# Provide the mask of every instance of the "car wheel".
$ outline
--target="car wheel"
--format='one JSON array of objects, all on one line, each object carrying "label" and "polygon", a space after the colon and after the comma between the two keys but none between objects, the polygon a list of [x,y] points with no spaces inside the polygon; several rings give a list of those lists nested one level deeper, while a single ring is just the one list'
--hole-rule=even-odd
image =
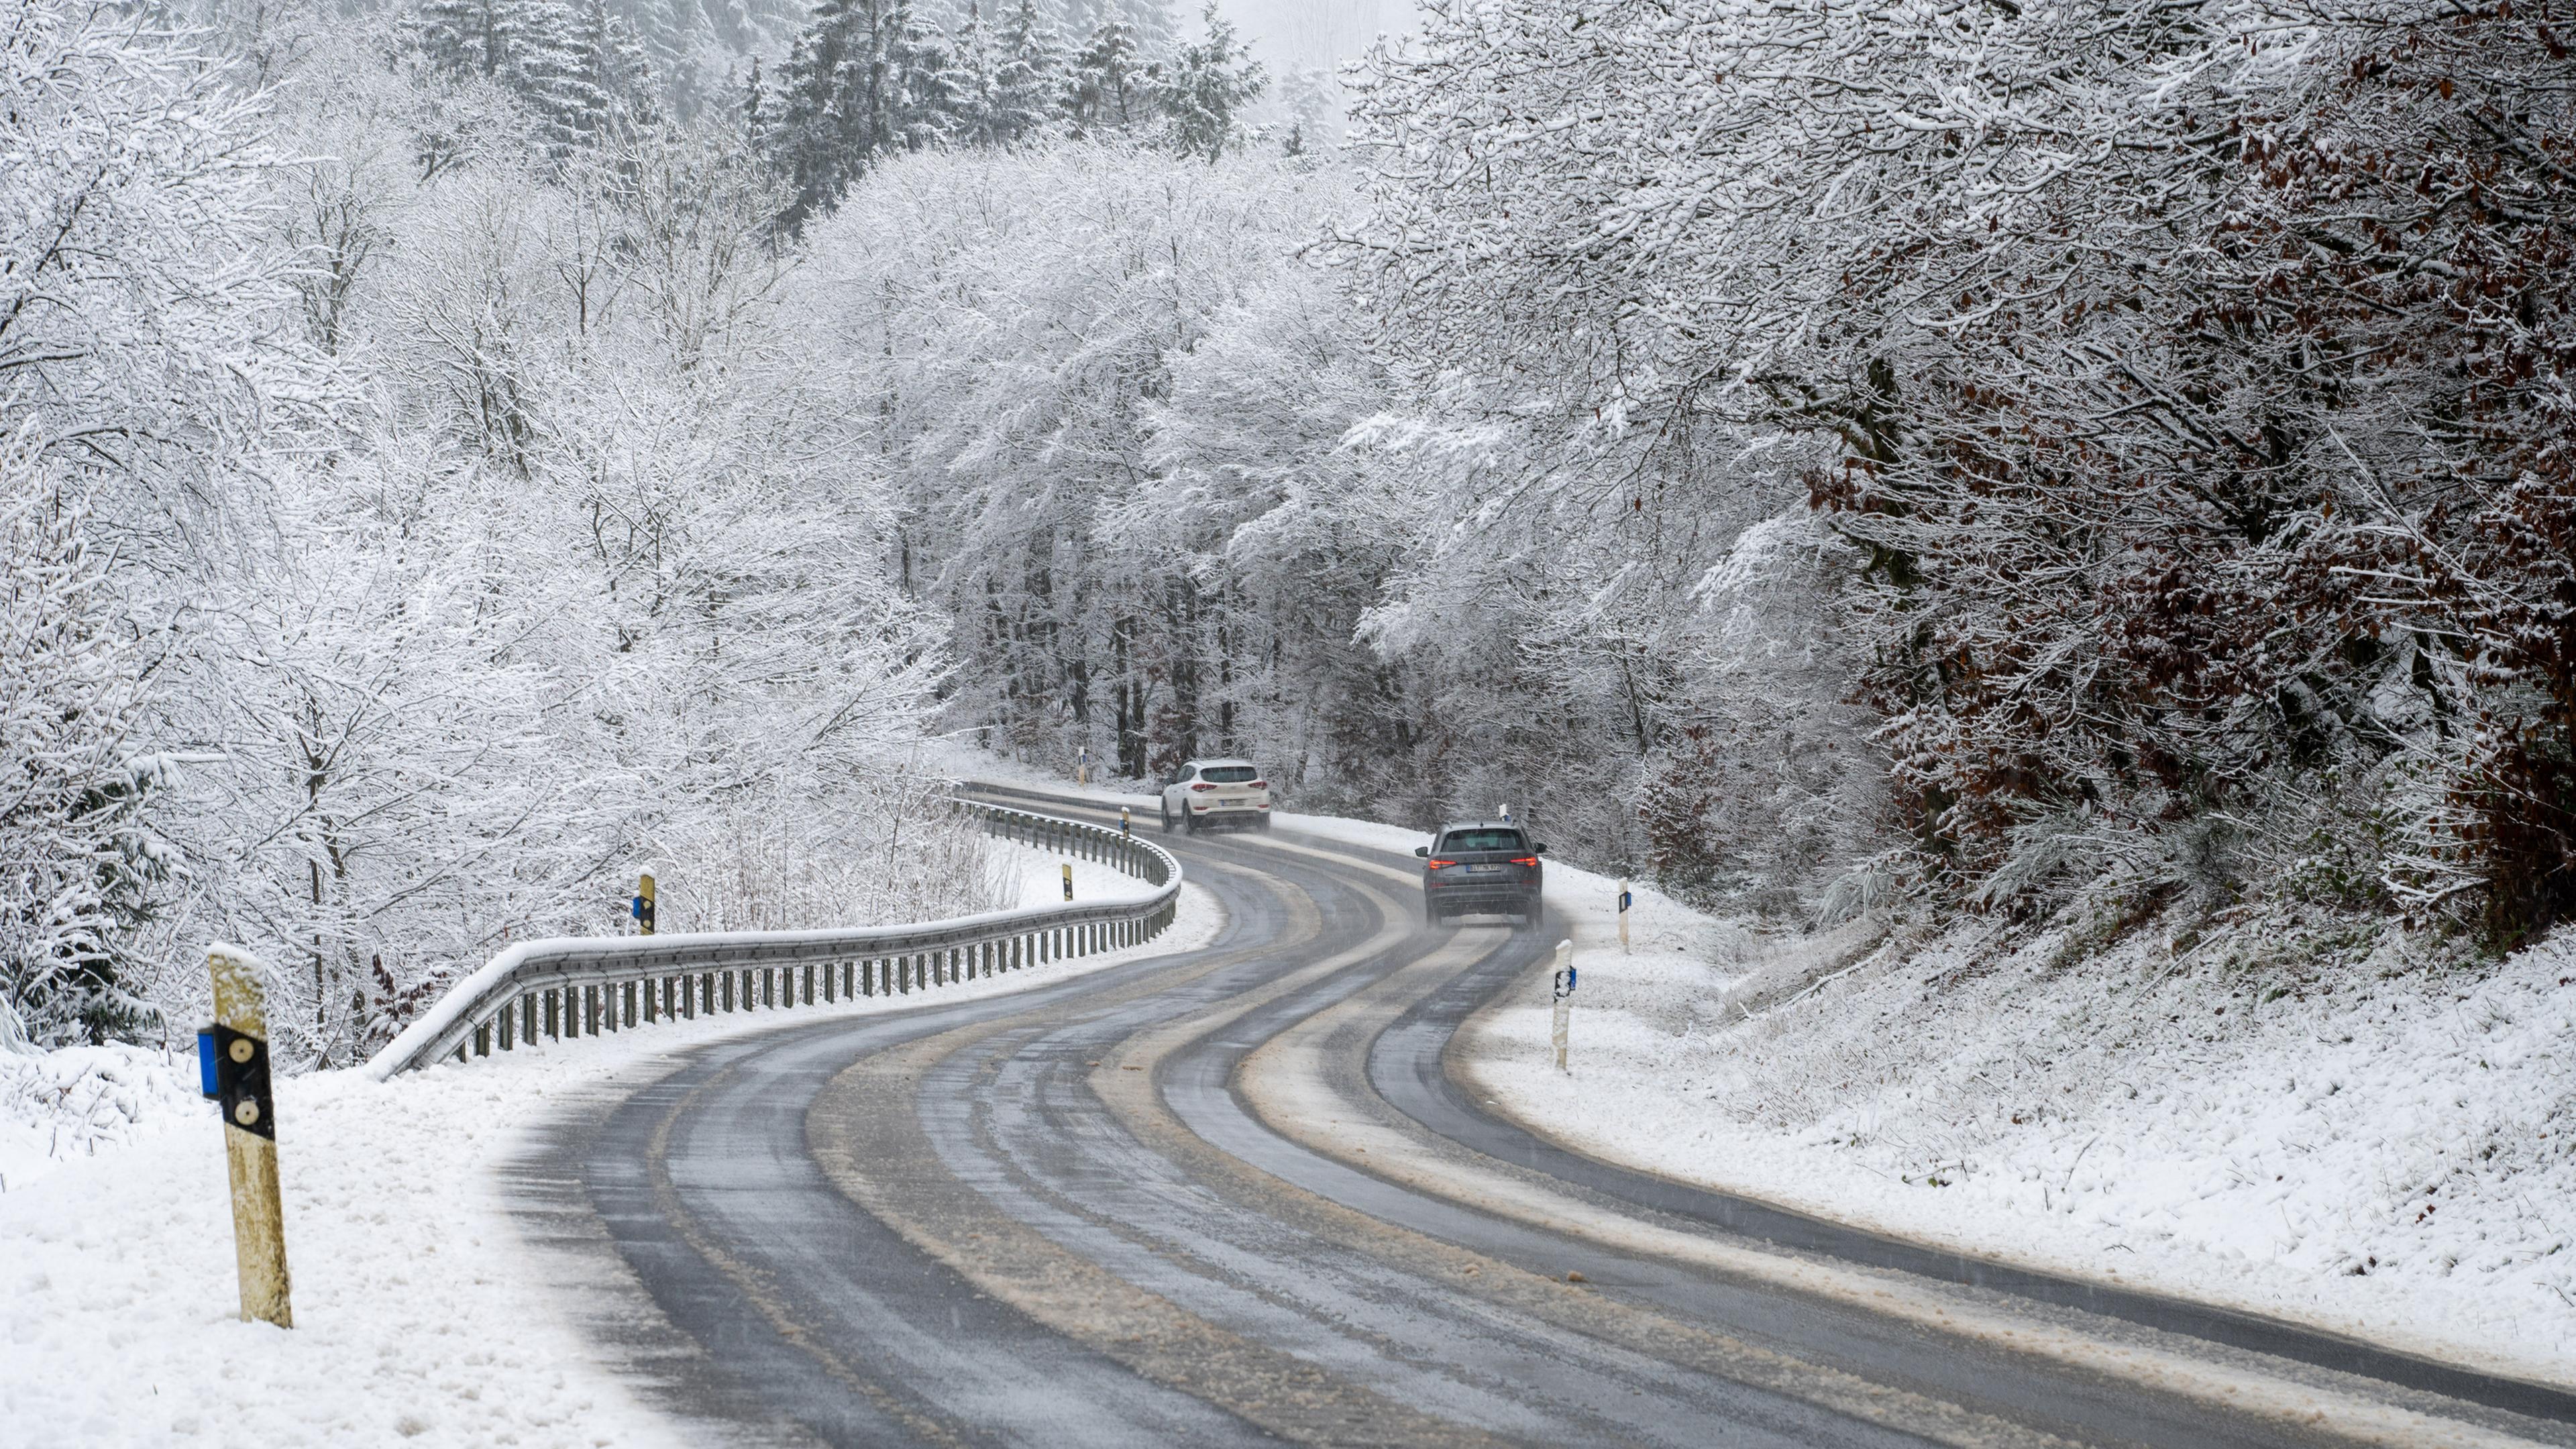
[{"label": "car wheel", "polygon": [[1189,813],[1185,810],[1182,819],[1184,834],[1195,835],[1202,828],[1200,818],[1195,814]]},{"label": "car wheel", "polygon": [[1424,918],[1427,925],[1436,927],[1443,923],[1443,916],[1439,908],[1433,901],[1426,897],[1424,904]]},{"label": "car wheel", "polygon": [[1267,815],[1263,815],[1257,818],[1257,828],[1265,832],[1271,829],[1273,824],[1273,818]]},{"label": "car wheel", "polygon": [[1167,805],[1160,809],[1161,827],[1164,833],[1169,834],[1175,827],[1175,822]]},{"label": "car wheel", "polygon": [[1543,929],[1546,924],[1546,912],[1543,902],[1533,900],[1521,915],[1526,928],[1533,931]]}]

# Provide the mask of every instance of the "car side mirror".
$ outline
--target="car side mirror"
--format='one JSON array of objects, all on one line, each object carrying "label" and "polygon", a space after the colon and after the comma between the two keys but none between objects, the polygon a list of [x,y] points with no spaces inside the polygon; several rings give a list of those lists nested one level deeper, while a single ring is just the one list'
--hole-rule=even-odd
[{"label": "car side mirror", "polygon": [[1549,848],[1545,843],[1535,845],[1534,854],[1543,855],[1547,853]]},{"label": "car side mirror", "polygon": [[1430,850],[1428,846],[1417,847],[1413,853],[1418,857],[1425,858],[1429,856]]}]

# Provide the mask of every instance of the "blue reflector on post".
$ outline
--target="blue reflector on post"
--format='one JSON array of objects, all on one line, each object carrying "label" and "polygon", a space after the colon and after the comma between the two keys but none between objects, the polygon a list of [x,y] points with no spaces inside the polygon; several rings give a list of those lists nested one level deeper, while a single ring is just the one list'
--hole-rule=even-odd
[{"label": "blue reflector on post", "polygon": [[201,1073],[201,1094],[211,1100],[220,1096],[214,1035],[211,1030],[198,1032],[198,1054]]}]

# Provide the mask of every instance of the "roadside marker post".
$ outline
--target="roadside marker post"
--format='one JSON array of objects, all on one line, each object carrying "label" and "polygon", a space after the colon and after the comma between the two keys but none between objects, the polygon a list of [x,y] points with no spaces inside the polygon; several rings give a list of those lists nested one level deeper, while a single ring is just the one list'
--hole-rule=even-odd
[{"label": "roadside marker post", "polygon": [[1078,747],[1077,764],[1077,784],[1088,786],[1089,759],[1087,745]]},{"label": "roadside marker post", "polygon": [[1572,964],[1573,944],[1569,939],[1560,942],[1556,954],[1556,964],[1552,984],[1553,992],[1551,1037],[1557,1070],[1571,1074],[1568,1067],[1568,1048],[1570,1005],[1577,983],[1577,969]]},{"label": "roadside marker post", "polygon": [[1630,882],[1622,879],[1617,900],[1617,917],[1619,940],[1622,947],[1623,955],[1628,953],[1630,941],[1629,924],[1629,913],[1632,902]]},{"label": "roadside marker post", "polygon": [[1074,898],[1073,874],[1069,863],[1062,866],[1064,901],[1071,902]]},{"label": "roadside marker post", "polygon": [[1132,836],[1132,823],[1129,808],[1121,806],[1120,827],[1122,836]]},{"label": "roadside marker post", "polygon": [[631,914],[638,924],[638,934],[648,936],[655,933],[656,889],[654,877],[649,873],[641,873],[639,877],[638,892],[631,902]]},{"label": "roadside marker post", "polygon": [[202,1089],[219,1104],[223,1124],[236,1246],[241,1318],[291,1327],[290,1286],[283,1238],[270,1058],[259,964],[246,950],[218,944],[208,950],[216,1022],[199,1036]]}]

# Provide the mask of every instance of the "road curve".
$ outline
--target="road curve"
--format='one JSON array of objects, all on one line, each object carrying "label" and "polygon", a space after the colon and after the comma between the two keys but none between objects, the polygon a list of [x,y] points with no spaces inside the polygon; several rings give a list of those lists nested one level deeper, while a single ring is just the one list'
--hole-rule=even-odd
[{"label": "road curve", "polygon": [[[1494,926],[1422,926],[1410,861],[1282,831],[1267,836],[1174,838],[1192,881],[1217,896],[1226,924],[1206,948],[1129,963],[1010,995],[800,1024],[694,1049],[562,1116],[515,1171],[520,1208],[533,1231],[575,1254],[592,1326],[647,1391],[706,1440],[788,1445],[1487,1444],[1796,1445],[2231,1445],[2576,1443],[2576,1399],[2545,1388],[2468,1374],[2288,1327],[1932,1253],[1593,1161],[1532,1137],[1464,1096],[1441,1064],[1451,1033],[1471,1010],[1540,969],[1548,940]],[[1079,802],[1016,799],[1061,814],[1085,813]]]}]

